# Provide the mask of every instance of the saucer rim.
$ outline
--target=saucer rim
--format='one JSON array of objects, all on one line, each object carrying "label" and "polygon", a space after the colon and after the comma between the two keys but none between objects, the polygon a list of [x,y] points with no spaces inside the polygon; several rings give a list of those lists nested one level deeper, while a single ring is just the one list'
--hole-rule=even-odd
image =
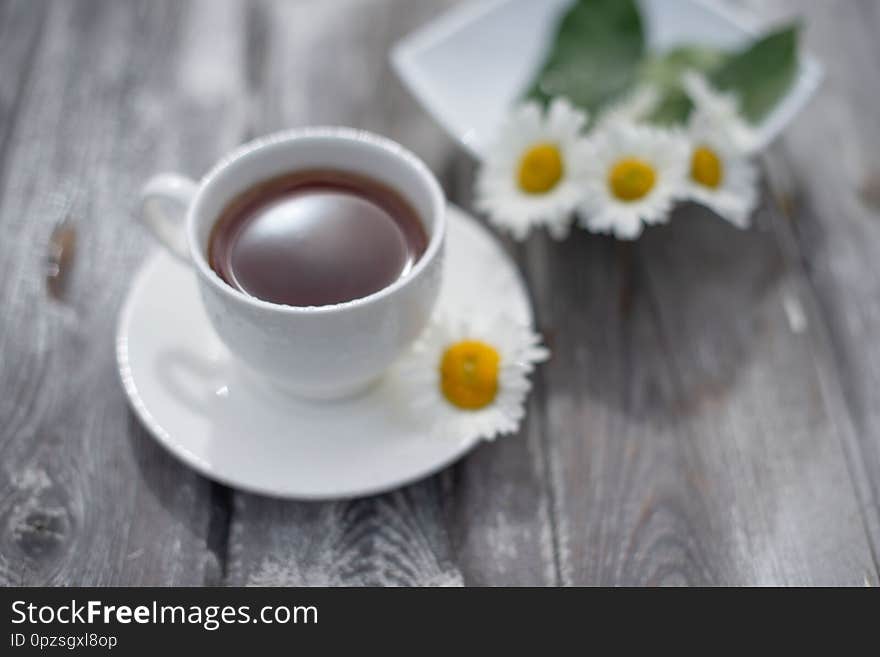
[{"label": "saucer rim", "polygon": [[[148,409],[135,381],[131,366],[128,337],[137,299],[148,282],[154,269],[161,265],[164,253],[161,247],[157,247],[147,256],[133,277],[117,319],[115,343],[117,370],[130,407],[146,431],[168,452],[200,475],[212,481],[239,491],[284,500],[317,501],[349,500],[389,492],[427,478],[453,464],[483,441],[479,436],[459,441],[446,457],[394,480],[380,484],[363,486],[343,491],[338,494],[295,491],[280,491],[275,487],[266,487],[251,483],[243,483],[224,474],[172,437]],[[526,304],[530,322],[534,325],[534,311],[532,299],[519,268],[493,232],[468,212],[448,202],[446,211],[458,214],[461,220],[470,224],[485,234],[511,264],[515,282]]]}]

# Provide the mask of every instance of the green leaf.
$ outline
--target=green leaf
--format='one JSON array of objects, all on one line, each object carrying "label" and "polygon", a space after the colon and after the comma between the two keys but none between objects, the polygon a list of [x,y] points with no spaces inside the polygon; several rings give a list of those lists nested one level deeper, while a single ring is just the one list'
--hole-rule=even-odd
[{"label": "green leaf", "polygon": [[664,126],[670,126],[682,124],[688,117],[692,109],[693,105],[690,99],[687,95],[679,86],[668,90],[660,96],[657,106],[647,118],[649,122]]},{"label": "green leaf", "polygon": [[680,86],[680,75],[687,70],[695,69],[706,74],[711,84],[721,90],[735,93],[740,100],[740,108],[745,118],[754,123],[758,121],[777,104],[790,87],[797,70],[797,26],[790,26],[759,39],[741,51],[732,54],[691,47],[677,48],[661,56],[647,58],[640,69],[643,82],[656,84],[660,92],[660,102],[648,120],[663,125],[671,125],[684,122],[692,110],[692,103]]},{"label": "green leaf", "polygon": [[690,70],[695,70],[705,73],[713,71],[719,67],[727,58],[726,54],[720,50],[703,46],[679,46],[659,55],[650,55],[643,60],[640,69],[640,79],[644,82],[652,84],[665,90],[680,89],[680,79],[683,72]]},{"label": "green leaf", "polygon": [[563,95],[582,108],[592,112],[608,101],[623,94],[633,86],[638,74],[638,68],[644,52],[644,40],[641,20],[635,0],[578,0],[560,21],[552,47],[527,95],[544,103],[554,96]]},{"label": "green leaf", "polygon": [[641,65],[639,76],[641,84],[653,85],[658,91],[660,99],[657,106],[648,119],[652,122],[663,125],[674,125],[684,122],[692,108],[692,103],[681,87],[681,75],[687,70],[695,70],[708,74],[718,68],[728,56],[720,50],[702,46],[680,46],[661,54],[646,57]]},{"label": "green leaf", "polygon": [[710,80],[719,89],[736,93],[740,100],[740,108],[744,116],[752,122],[757,122],[767,114],[787,92],[796,75],[798,63],[797,45],[799,25],[793,24],[763,37],[747,48],[733,55],[711,75]]},{"label": "green leaf", "polygon": [[631,91],[636,84],[652,84],[660,91],[660,101],[649,120],[666,125],[684,122],[692,109],[692,103],[681,87],[680,78],[684,70],[702,71],[712,84],[721,90],[734,92],[739,98],[741,110],[747,120],[757,122],[778,103],[788,90],[797,72],[797,51],[798,25],[792,25],[765,36],[739,52],[729,53],[703,46],[683,46],[674,48],[660,55],[646,55],[642,25],[636,0],[578,0],[560,20],[553,44],[526,96],[546,104],[554,96],[563,95],[591,113]]}]

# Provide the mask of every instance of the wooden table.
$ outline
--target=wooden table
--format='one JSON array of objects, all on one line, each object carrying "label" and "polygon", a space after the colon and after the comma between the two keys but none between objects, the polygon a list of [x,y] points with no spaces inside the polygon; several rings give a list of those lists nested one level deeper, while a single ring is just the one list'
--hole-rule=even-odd
[{"label": "wooden table", "polygon": [[[819,95],[764,160],[766,192],[753,229],[740,232],[692,207],[632,245],[579,232],[560,245],[540,235],[511,248],[530,286],[541,326],[556,355],[538,374],[527,420],[519,435],[481,446],[459,463],[428,480],[389,494],[337,503],[293,503],[244,494],[210,482],[180,464],[150,438],[129,410],[116,373],[113,343],[116,316],[132,275],[153,243],[130,219],[139,185],[153,172],[174,169],[196,177],[227,149],[263,132],[312,123],[348,124],[384,133],[414,149],[439,173],[450,198],[468,208],[474,167],[414,102],[386,64],[389,45],[454,2],[421,0],[320,0],[66,1],[0,0],[0,583],[107,585],[282,584],[286,585],[877,584],[880,529],[880,80],[880,3],[872,1],[745,2],[769,20],[799,12],[806,17],[806,45],[823,60],[828,75]],[[45,257],[54,227],[67,216],[76,230],[78,252],[63,289],[53,297],[45,283]]]}]

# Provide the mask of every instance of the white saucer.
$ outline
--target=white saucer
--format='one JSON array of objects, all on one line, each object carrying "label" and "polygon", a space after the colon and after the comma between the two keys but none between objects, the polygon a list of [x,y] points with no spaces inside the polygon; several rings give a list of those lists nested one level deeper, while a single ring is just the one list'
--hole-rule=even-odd
[{"label": "white saucer", "polygon": [[[252,492],[285,498],[320,499],[353,497],[385,491],[429,475],[468,452],[479,440],[463,443],[433,438],[417,419],[401,410],[388,380],[379,383],[359,398],[329,402],[310,402],[293,398],[250,379],[240,370],[214,332],[203,309],[194,274],[163,251],[152,255],[136,277],[122,310],[117,333],[117,356],[120,376],[133,409],[157,440],[185,463],[211,479]],[[441,310],[461,308],[476,312],[504,312],[512,320],[532,325],[529,297],[513,263],[490,233],[461,210],[450,205],[444,283],[439,303]]]}]

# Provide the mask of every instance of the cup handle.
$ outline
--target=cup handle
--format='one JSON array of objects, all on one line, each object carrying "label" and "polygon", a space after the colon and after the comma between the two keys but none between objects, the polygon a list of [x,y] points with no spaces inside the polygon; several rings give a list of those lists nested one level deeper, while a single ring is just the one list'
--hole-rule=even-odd
[{"label": "cup handle", "polygon": [[197,191],[197,183],[186,177],[177,174],[165,173],[153,177],[143,187],[140,194],[139,220],[147,227],[168,252],[187,264],[191,263],[185,228],[185,219],[187,210]]}]

